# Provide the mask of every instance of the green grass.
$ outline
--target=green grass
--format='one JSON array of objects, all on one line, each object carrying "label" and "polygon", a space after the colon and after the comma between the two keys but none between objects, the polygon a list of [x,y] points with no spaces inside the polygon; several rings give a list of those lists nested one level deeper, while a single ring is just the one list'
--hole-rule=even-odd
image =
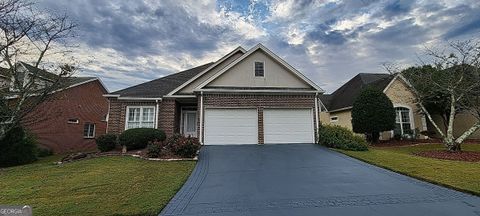
[{"label": "green grass", "polygon": [[60,156],[52,156],[41,160],[29,165],[7,168],[0,171],[0,204],[29,205],[33,206],[33,215],[157,215],[181,187],[195,166],[195,162],[191,161],[164,162],[154,161],[148,161],[130,157],[104,157],[79,161],[55,166],[52,161],[58,161]]},{"label": "green grass", "polygon": [[[439,144],[428,144],[424,145],[397,147],[372,147],[369,151],[363,152],[359,152],[340,150],[336,150],[350,156],[378,166],[382,167],[407,175],[430,182],[473,194],[480,195],[480,162],[468,162],[445,160],[421,157],[412,154],[416,152],[432,150],[444,150],[444,146]],[[463,144],[461,150],[468,151],[480,151],[480,145],[476,144]]]}]

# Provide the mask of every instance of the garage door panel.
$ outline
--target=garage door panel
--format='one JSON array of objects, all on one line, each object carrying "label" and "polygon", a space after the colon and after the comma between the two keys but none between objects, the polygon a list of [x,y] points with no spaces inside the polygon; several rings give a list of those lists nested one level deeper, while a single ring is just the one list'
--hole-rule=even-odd
[{"label": "garage door panel", "polygon": [[271,143],[310,143],[314,142],[313,135],[314,137],[313,124],[313,114],[311,109],[264,109],[264,138],[266,144]]},{"label": "garage door panel", "polygon": [[205,145],[221,145],[244,144],[257,144],[258,140],[257,109],[205,109]]}]

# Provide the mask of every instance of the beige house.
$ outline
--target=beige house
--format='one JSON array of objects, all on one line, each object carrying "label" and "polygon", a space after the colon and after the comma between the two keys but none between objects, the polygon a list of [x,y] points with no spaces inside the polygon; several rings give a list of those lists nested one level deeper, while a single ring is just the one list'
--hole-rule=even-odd
[{"label": "beige house", "polygon": [[[360,73],[331,94],[325,94],[321,96],[322,112],[319,114],[321,123],[325,124],[338,125],[352,130],[351,117],[351,113],[353,102],[363,88],[367,86],[372,86],[382,90],[387,95],[394,105],[396,113],[396,128],[392,131],[383,132],[380,137],[383,141],[393,138],[395,134],[402,136],[409,136],[416,133],[420,139],[426,139],[429,137],[419,134],[426,131],[433,137],[437,137],[436,133],[432,126],[428,123],[425,116],[415,103],[415,98],[402,77],[397,75],[383,74]],[[473,118],[468,113],[461,113],[457,115],[455,123],[454,132],[457,137],[475,123]],[[444,129],[443,125],[440,117],[434,115],[434,119],[439,126]],[[480,130],[469,138],[476,139],[480,138]]]},{"label": "beige house", "polygon": [[425,116],[420,111],[414,102],[414,96],[408,88],[403,80],[397,76],[388,74],[380,74],[360,73],[330,95],[322,95],[321,99],[323,107],[322,111],[319,116],[322,123],[325,124],[338,125],[352,130],[351,116],[351,112],[355,98],[359,95],[360,90],[368,86],[372,86],[382,90],[390,99],[395,107],[396,115],[396,126],[395,130],[381,133],[380,139],[385,140],[393,138],[395,134],[402,136],[406,136],[418,134],[421,139],[428,138],[419,133],[428,130]]}]

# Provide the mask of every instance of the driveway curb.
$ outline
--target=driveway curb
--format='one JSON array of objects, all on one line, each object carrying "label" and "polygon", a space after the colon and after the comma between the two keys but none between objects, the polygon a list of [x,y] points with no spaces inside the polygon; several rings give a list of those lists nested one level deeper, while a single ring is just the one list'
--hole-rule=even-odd
[{"label": "driveway curb", "polygon": [[208,155],[209,157],[208,151],[205,151],[203,147],[198,157],[198,161],[192,173],[180,190],[177,193],[170,201],[160,213],[159,216],[171,216],[181,214],[185,208],[189,203],[204,180],[207,174],[209,164]]}]

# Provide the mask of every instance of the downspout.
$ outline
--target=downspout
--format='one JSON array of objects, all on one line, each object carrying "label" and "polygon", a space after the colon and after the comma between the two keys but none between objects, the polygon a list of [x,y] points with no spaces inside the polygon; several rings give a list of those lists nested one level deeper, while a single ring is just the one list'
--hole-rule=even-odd
[{"label": "downspout", "polygon": [[[315,134],[317,134],[319,130],[319,118],[318,103],[318,91],[315,95],[315,116],[316,126],[316,130]],[[317,141],[317,135],[315,138],[315,141]]]},{"label": "downspout", "polygon": [[109,117],[111,105],[111,102],[109,98],[108,101],[108,109],[106,117],[106,121],[105,134],[109,133],[108,132],[109,118]]},{"label": "downspout", "polygon": [[159,99],[155,100],[156,104],[155,117],[155,129],[158,129],[158,118],[159,114],[158,116],[159,110],[159,104],[158,100]]},{"label": "downspout", "polygon": [[203,91],[201,91],[200,94],[200,119],[199,123],[200,121],[199,128],[200,126],[199,131],[199,140],[202,145],[203,145],[204,141],[203,143]]}]

